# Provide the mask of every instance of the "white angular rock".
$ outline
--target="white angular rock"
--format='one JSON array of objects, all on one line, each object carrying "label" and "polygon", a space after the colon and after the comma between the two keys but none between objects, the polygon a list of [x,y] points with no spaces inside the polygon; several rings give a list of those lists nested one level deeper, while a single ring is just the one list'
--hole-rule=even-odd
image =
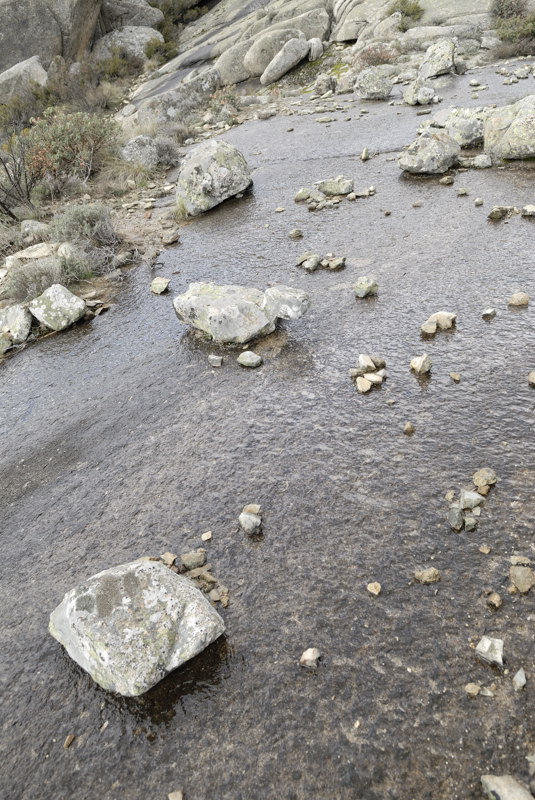
[{"label": "white angular rock", "polygon": [[436,312],[430,316],[426,322],[421,327],[421,331],[428,335],[434,335],[437,330],[446,330],[450,329],[455,325],[456,319],[456,314],[449,312]]},{"label": "white angular rock", "polygon": [[32,319],[31,315],[27,309],[21,304],[16,304],[0,310],[0,334],[8,334],[14,344],[19,344],[23,342],[27,339],[31,329]]},{"label": "white angular rock", "polygon": [[532,94],[513,104],[491,111],[486,118],[484,128],[484,151],[496,159],[518,159],[535,157],[535,94]]},{"label": "white angular rock", "polygon": [[317,669],[319,660],[321,657],[321,652],[316,648],[309,648],[304,651],[300,658],[300,665],[311,669]]},{"label": "white angular rock", "polygon": [[179,211],[190,216],[196,216],[214,207],[229,198],[244,191],[252,182],[251,173],[244,157],[239,150],[226,142],[214,139],[195,146],[182,161],[176,184],[176,198]]},{"label": "white angular rock", "polygon": [[513,687],[515,691],[519,691],[526,686],[527,681],[525,672],[523,668],[520,668],[515,674],[512,679]]},{"label": "white angular rock", "polygon": [[476,647],[476,654],[483,660],[489,663],[499,666],[503,666],[503,640],[487,636],[483,636]]},{"label": "white angular rock", "polygon": [[427,132],[418,137],[400,156],[398,162],[399,168],[413,174],[442,174],[455,164],[460,154],[460,145],[442,131],[432,132]]},{"label": "white angular rock", "polygon": [[455,71],[456,40],[448,38],[444,38],[431,45],[427,50],[423,61],[419,69],[418,75],[420,79],[424,80],[444,74]]},{"label": "white angular rock", "polygon": [[104,689],[128,696],[137,696],[147,691],[170,672],[199,653],[224,632],[225,626],[221,618],[199,590],[186,578],[173,572],[160,562],[140,560],[115,567],[97,574],[66,594],[50,617],[49,632],[64,646],[71,657]]},{"label": "white angular rock", "polygon": [[354,287],[355,295],[359,298],[363,298],[376,295],[378,291],[378,284],[372,277],[362,276],[357,279],[357,281]]},{"label": "white angular rock", "polygon": [[59,331],[75,323],[86,313],[86,303],[61,284],[54,284],[38,297],[31,301],[29,305],[30,312],[40,323],[53,330]]},{"label": "white angular rock", "polygon": [[308,41],[301,38],[294,38],[286,42],[278,53],[272,59],[260,77],[261,84],[265,86],[275,82],[308,56],[310,48]]},{"label": "white angular rock", "polygon": [[185,294],[177,296],[174,301],[175,312],[180,320],[192,325],[205,333],[218,343],[244,343],[254,338],[273,332],[277,319],[298,319],[307,311],[310,303],[308,295],[300,290],[282,286],[274,286],[263,292],[255,288],[235,286],[219,286],[212,283],[192,283]]},{"label": "white angular rock", "polygon": [[432,361],[430,357],[425,353],[418,357],[413,358],[410,363],[410,367],[416,374],[421,375],[428,373],[431,369],[432,365]]},{"label": "white angular rock", "polygon": [[501,776],[487,775],[482,775],[481,781],[484,792],[489,800],[533,800],[532,794],[523,786],[510,775]]}]

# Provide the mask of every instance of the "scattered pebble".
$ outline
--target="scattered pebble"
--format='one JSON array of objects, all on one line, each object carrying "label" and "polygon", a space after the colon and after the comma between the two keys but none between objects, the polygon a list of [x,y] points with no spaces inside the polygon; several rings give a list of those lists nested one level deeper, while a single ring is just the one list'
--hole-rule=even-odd
[{"label": "scattered pebble", "polygon": [[362,299],[371,296],[377,295],[378,289],[378,284],[373,278],[365,276],[360,276],[354,286],[355,296]]},{"label": "scattered pebble", "polygon": [[161,277],[155,277],[151,283],[150,287],[150,291],[154,294],[161,294],[167,291],[170,283],[169,279]]},{"label": "scattered pebble", "polygon": [[413,358],[410,363],[410,368],[418,375],[423,375],[429,373],[431,369],[432,365],[432,361],[430,357],[425,353],[423,355]]},{"label": "scattered pebble", "polygon": [[467,196],[469,195],[469,190],[465,188],[457,188],[456,192],[458,197]]},{"label": "scattered pebble", "polygon": [[447,330],[455,326],[457,317],[455,313],[443,311],[441,312],[437,312],[431,315],[421,327],[421,332],[428,336],[432,336],[439,330]]},{"label": "scattered pebble", "polygon": [[485,662],[502,667],[503,665],[503,648],[504,642],[500,639],[490,637],[485,635],[480,640],[476,648],[476,654]]},{"label": "scattered pebble", "polygon": [[534,386],[535,388],[535,371],[533,371],[528,374],[528,382],[530,386]]},{"label": "scattered pebble", "polygon": [[482,468],[474,473],[472,477],[472,481],[476,487],[490,486],[496,484],[497,480],[497,476],[495,471],[490,468]]},{"label": "scattered pebble", "polygon": [[493,319],[496,315],[498,311],[494,308],[487,308],[482,314],[482,318],[485,320],[489,320]]},{"label": "scattered pebble", "polygon": [[510,216],[514,213],[515,209],[513,206],[496,206],[491,209],[488,215],[488,219],[494,221],[498,221],[506,218]]},{"label": "scattered pebble", "polygon": [[515,691],[519,691],[526,686],[527,681],[525,672],[523,668],[520,668],[513,677],[512,682]]},{"label": "scattered pebble", "polygon": [[510,297],[508,301],[508,305],[520,307],[528,305],[530,299],[528,294],[524,292],[517,292]]},{"label": "scattered pebble", "polygon": [[439,184],[444,185],[452,185],[454,184],[454,180],[453,176],[452,176],[446,175],[448,176],[445,176],[439,180]]},{"label": "scattered pebble", "polygon": [[280,213],[285,212],[286,209],[283,207],[278,207],[275,209],[275,213]]},{"label": "scattered pebble", "polygon": [[173,566],[175,562],[177,557],[176,554],[171,553],[169,552],[165,552],[167,553],[163,553],[160,557],[161,562],[162,561],[165,566],[169,567]]},{"label": "scattered pebble", "polygon": [[201,540],[204,542],[210,541],[212,538],[212,533],[211,531],[207,531],[201,535]]},{"label": "scattered pebble", "polygon": [[521,213],[522,217],[535,217],[535,205],[526,205],[521,209]]},{"label": "scattered pebble", "polygon": [[202,548],[197,549],[199,550],[189,552],[181,555],[180,558],[182,564],[186,570],[193,570],[204,566],[206,562],[206,551]]},{"label": "scattered pebble", "polygon": [[404,426],[403,431],[407,436],[411,436],[413,435],[415,431],[415,427],[413,423],[411,422],[406,422]]},{"label": "scattered pebble", "polygon": [[449,375],[452,380],[456,383],[460,383],[461,379],[461,375],[458,373],[454,372],[450,372]]},{"label": "scattered pebble", "polygon": [[291,230],[289,234],[289,238],[294,239],[299,239],[303,237],[303,233],[301,229],[295,229]]},{"label": "scattered pebble", "polygon": [[261,507],[257,504],[249,504],[244,507],[241,514],[239,516],[239,524],[244,531],[250,535],[257,533],[260,531],[262,524],[262,514]]},{"label": "scattered pebble", "polygon": [[415,571],[414,575],[415,581],[421,584],[427,585],[441,581],[440,580],[440,574],[438,570],[434,567],[430,567],[419,571]]},{"label": "scattered pebble", "polygon": [[260,366],[263,362],[262,357],[252,351],[244,351],[238,356],[237,361],[241,366],[249,368],[256,368]]},{"label": "scattered pebble", "polygon": [[472,697],[476,697],[480,693],[481,689],[481,685],[473,683],[469,683],[465,685],[464,689],[467,694]]},{"label": "scattered pebble", "polygon": [[349,373],[352,380],[356,381],[357,390],[361,393],[368,393],[374,385],[379,386],[383,383],[387,376],[385,359],[376,355],[371,356],[364,354],[360,354],[357,363],[357,367],[350,370]]},{"label": "scattered pebble", "polygon": [[66,738],[63,745],[64,749],[68,749],[74,741],[76,737],[72,734],[68,734]]},{"label": "scattered pebble", "polygon": [[366,146],[362,151],[360,155],[360,159],[364,162],[369,160],[370,158],[370,154],[369,150]]},{"label": "scattered pebble", "polygon": [[321,657],[321,652],[316,648],[309,648],[305,650],[301,656],[300,661],[301,666],[311,669],[317,669],[319,660]]},{"label": "scattered pebble", "polygon": [[474,204],[476,207],[480,207],[483,206],[484,202],[483,199],[478,197],[474,200]]},{"label": "scattered pebble", "polygon": [[490,546],[489,546],[485,544],[483,545],[482,545],[478,548],[481,553],[486,555],[490,554],[491,550]]},{"label": "scattered pebble", "polygon": [[521,594],[527,594],[535,584],[535,572],[529,566],[511,566],[509,572],[509,577],[512,583]]},{"label": "scattered pebble", "polygon": [[498,610],[502,606],[503,600],[499,593],[495,592],[491,592],[487,598],[487,605],[491,608]]},{"label": "scattered pebble", "polygon": [[183,800],[183,794],[182,790],[177,790],[168,794],[168,800]]},{"label": "scattered pebble", "polygon": [[209,354],[208,357],[208,361],[210,365],[211,366],[215,368],[220,367],[222,366],[223,360],[222,356],[221,356],[214,354]]},{"label": "scattered pebble", "polygon": [[381,593],[382,589],[381,584],[378,582],[372,582],[367,585],[367,588],[368,592],[374,596],[378,596]]}]

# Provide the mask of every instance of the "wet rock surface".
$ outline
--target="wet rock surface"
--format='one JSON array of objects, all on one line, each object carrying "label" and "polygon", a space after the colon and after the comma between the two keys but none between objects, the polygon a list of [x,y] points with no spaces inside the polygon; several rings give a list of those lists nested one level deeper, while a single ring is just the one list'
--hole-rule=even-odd
[{"label": "wet rock surface", "polygon": [[[415,136],[415,109],[371,103],[359,123],[326,127],[296,113],[290,121],[301,141],[298,157],[284,116],[249,123],[224,135],[245,154],[255,177],[255,191],[182,228],[182,246],[163,255],[162,274],[173,274],[173,291],[185,292],[189,283],[213,280],[236,285],[293,284],[311,294],[310,313],[254,345],[266,363],[253,375],[229,357],[220,371],[209,367],[206,356],[215,349],[178,327],[169,299],[151,296],[146,271],[128,273],[113,313],[44,340],[2,364],[2,470],[10,476],[0,498],[6,577],[0,587],[5,619],[3,650],[7,687],[3,718],[4,789],[8,797],[20,795],[20,774],[35,798],[87,796],[165,796],[180,787],[197,799],[271,797],[338,796],[340,800],[433,797],[481,800],[480,774],[512,775],[526,784],[534,731],[529,678],[533,637],[533,596],[507,593],[509,554],[531,552],[533,537],[533,391],[525,376],[534,368],[530,309],[506,311],[507,300],[519,287],[533,295],[530,222],[517,215],[492,226],[484,211],[505,201],[519,208],[534,202],[530,164],[474,172],[461,182],[487,203],[482,210],[460,201],[435,179],[402,176],[390,158]],[[137,700],[108,696],[45,633],[51,597],[60,597],[86,575],[155,551],[194,551],[209,528],[214,538],[206,545],[237,597],[224,613],[228,633]],[[443,493],[488,463],[501,477],[471,536],[453,536],[445,518]],[[378,188],[377,195],[316,217],[291,201],[297,187],[341,173]],[[424,382],[409,375],[409,359],[421,351],[419,325],[436,308],[454,309],[462,323],[454,335],[439,334],[428,344],[434,370]],[[389,374],[384,387],[361,399],[346,374],[359,351],[385,355]],[[303,274],[293,266],[305,247],[322,254],[333,249],[348,256],[345,273]],[[252,498],[270,511],[265,539],[239,533],[236,512]],[[484,634],[504,640],[507,676],[475,657],[473,649]],[[374,274],[381,288],[377,297],[357,304],[352,287],[362,274]],[[426,587],[411,583],[414,567],[431,563],[441,572],[441,581]],[[299,668],[299,654],[311,644],[327,655],[316,672]],[[477,76],[494,86],[492,100],[504,105],[515,98],[492,71]],[[504,596],[500,609],[487,608],[484,586]],[[511,678],[524,665],[527,687],[515,693]],[[374,599],[364,588],[370,579],[380,579],[384,591]],[[464,102],[454,85],[441,90],[447,103]],[[471,698],[463,689],[469,682],[494,691]],[[306,243],[287,238],[293,226],[305,231]],[[500,310],[491,323],[480,318],[489,306]],[[417,427],[411,439],[401,432],[406,419]],[[357,155],[373,145],[374,157],[363,164]],[[448,377],[452,368],[464,376],[458,387]],[[68,749],[62,748],[66,735],[77,735]],[[336,547],[336,569],[327,553]],[[281,204],[292,213],[273,215]],[[509,381],[495,380],[506,369]]]}]

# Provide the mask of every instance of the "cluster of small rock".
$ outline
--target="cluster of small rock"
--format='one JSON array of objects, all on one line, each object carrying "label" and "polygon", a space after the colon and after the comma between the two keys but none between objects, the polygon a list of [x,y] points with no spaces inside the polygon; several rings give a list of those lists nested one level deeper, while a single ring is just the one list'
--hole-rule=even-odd
[{"label": "cluster of small rock", "polygon": [[497,479],[495,471],[489,468],[482,468],[472,475],[473,486],[461,489],[457,501],[453,492],[449,493],[450,508],[448,514],[448,523],[454,531],[459,532],[464,528],[469,532],[476,528],[481,511],[481,507],[492,486],[496,483]]},{"label": "cluster of small rock", "polygon": [[304,187],[297,192],[294,198],[295,203],[306,202],[309,210],[312,211],[321,210],[325,208],[333,208],[339,205],[344,198],[351,201],[361,198],[367,198],[376,194],[375,186],[371,186],[361,190],[354,190],[354,181],[341,175],[335,178],[319,181],[314,184],[314,188]]},{"label": "cluster of small rock", "polygon": [[386,360],[382,357],[375,355],[360,354],[358,358],[357,367],[349,370],[350,377],[356,384],[357,390],[363,394],[367,393],[375,386],[381,386],[386,379],[387,375],[386,368]]},{"label": "cluster of small rock", "polygon": [[[163,564],[177,574],[182,574],[187,578],[202,592],[207,595],[212,604],[220,603],[225,609],[229,604],[229,589],[218,581],[211,572],[212,566],[207,561],[207,553],[203,547],[196,550],[184,553],[179,556],[169,552],[163,554],[158,558]],[[212,532],[206,532],[211,534],[208,540],[205,533],[203,541],[210,541]]]},{"label": "cluster of small rock", "polygon": [[346,261],[346,257],[338,257],[332,253],[328,253],[323,257],[308,250],[300,256],[297,262],[296,266],[300,267],[308,272],[314,272],[321,268],[331,271],[339,271],[345,267]]}]

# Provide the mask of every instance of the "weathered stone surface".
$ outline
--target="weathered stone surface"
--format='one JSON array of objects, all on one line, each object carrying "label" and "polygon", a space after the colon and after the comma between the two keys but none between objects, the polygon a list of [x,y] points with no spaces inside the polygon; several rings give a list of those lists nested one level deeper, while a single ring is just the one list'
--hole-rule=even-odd
[{"label": "weathered stone surface", "polygon": [[418,137],[400,156],[398,163],[401,169],[413,174],[442,174],[454,165],[460,153],[460,145],[443,132],[439,131],[431,133],[427,132]]},{"label": "weathered stone surface", "polygon": [[31,329],[32,319],[31,315],[27,309],[21,304],[16,304],[0,310],[0,333],[8,334],[14,344],[19,344],[23,342],[27,339]]},{"label": "weathered stone surface", "polygon": [[106,570],[92,577],[68,593],[51,615],[49,631],[66,649],[69,654],[104,689],[128,696],[137,696],[147,691],[170,672],[200,652],[223,633],[225,628],[223,621],[203,595],[188,579],[171,571],[159,561],[136,561]]},{"label": "weathered stone surface", "polygon": [[93,49],[93,57],[98,61],[110,58],[114,49],[117,48],[126,53],[128,56],[137,58],[146,61],[145,48],[149,41],[156,39],[162,43],[164,42],[164,38],[160,32],[150,27],[128,25],[110,32],[97,41]]},{"label": "weathered stone surface", "polygon": [[287,28],[275,29],[269,32],[255,40],[245,55],[243,63],[245,68],[249,71],[251,76],[261,76],[264,72],[272,60],[282,48],[284,44],[292,39],[298,38],[305,38],[303,33],[296,28],[289,27]]},{"label": "weathered stone surface", "polygon": [[415,581],[425,585],[434,583],[440,581],[440,574],[438,570],[434,567],[430,567],[422,570],[416,571],[414,574]]},{"label": "weathered stone surface", "polygon": [[369,67],[358,74],[354,84],[354,88],[361,98],[372,100],[386,100],[390,95],[394,85],[393,68],[389,65],[381,65],[373,67]]},{"label": "weathered stone surface", "polygon": [[164,18],[163,12],[158,8],[152,6],[144,0],[103,0],[101,11],[104,28],[107,32],[126,26],[143,27],[155,28]]},{"label": "weathered stone surface", "polygon": [[298,38],[294,38],[286,42],[281,49],[270,62],[260,77],[260,81],[262,85],[268,85],[279,79],[295,66],[308,56],[310,47],[307,40]]},{"label": "weathered stone surface", "polygon": [[535,94],[528,96],[514,104],[490,111],[486,118],[484,128],[484,148],[486,153],[497,159],[517,159],[535,157]]},{"label": "weathered stone surface", "polygon": [[445,132],[463,148],[470,148],[478,146],[483,143],[484,131],[484,115],[480,112],[474,111],[470,109],[460,109],[452,111],[445,125]]},{"label": "weathered stone surface", "polygon": [[8,103],[13,98],[24,98],[30,96],[32,89],[36,86],[45,86],[47,81],[47,74],[38,56],[34,56],[13,66],[0,74],[0,105]]},{"label": "weathered stone surface", "polygon": [[156,167],[159,159],[157,146],[155,141],[152,137],[145,135],[138,135],[127,142],[125,146],[121,149],[121,156],[123,160],[132,163],[137,164],[150,169]]},{"label": "weathered stone surface", "polygon": [[533,800],[532,794],[510,775],[501,776],[487,775],[482,775],[481,781],[484,792],[489,800]]},{"label": "weathered stone surface", "polygon": [[254,288],[234,286],[218,286],[211,283],[194,283],[189,286],[188,292],[175,298],[174,303],[175,312],[181,321],[191,324],[211,337],[214,341],[222,343],[244,343],[256,337],[273,332],[277,319],[297,319],[307,311],[309,306],[309,299],[305,292],[290,287],[278,286],[271,287],[264,292]]},{"label": "weathered stone surface", "polygon": [[252,77],[250,70],[244,65],[244,58],[255,40],[247,38],[246,40],[238,42],[226,50],[219,56],[214,65],[220,76],[220,81],[223,86],[239,83]]},{"label": "weathered stone surface", "polygon": [[424,80],[454,71],[455,67],[456,42],[454,39],[444,38],[431,45],[427,50],[423,61],[419,69],[418,75],[420,79]]},{"label": "weathered stone surface", "polygon": [[53,330],[62,330],[79,320],[84,314],[86,310],[85,302],[60,284],[54,284],[38,297],[31,301],[29,305],[30,312],[40,323]]},{"label": "weathered stone surface", "polygon": [[190,216],[196,216],[214,207],[229,198],[245,190],[252,182],[251,174],[244,156],[234,147],[226,142],[214,139],[195,146],[183,160],[176,183],[176,197],[179,210]]},{"label": "weathered stone surface", "polygon": [[82,57],[92,39],[100,10],[101,0],[0,0],[0,72],[8,69],[29,56],[38,56],[46,69],[55,55],[61,55],[68,60],[77,60]]}]

